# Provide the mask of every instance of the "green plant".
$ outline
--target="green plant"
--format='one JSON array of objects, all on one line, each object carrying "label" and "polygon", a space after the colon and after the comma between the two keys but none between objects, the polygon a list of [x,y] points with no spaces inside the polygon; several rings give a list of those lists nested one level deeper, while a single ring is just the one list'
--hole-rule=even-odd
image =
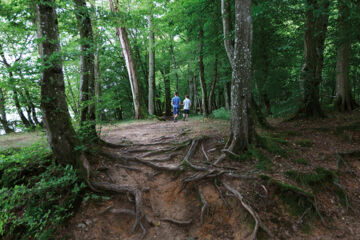
[{"label": "green plant", "polygon": [[37,143],[32,146],[20,149],[16,151],[12,149],[0,152],[0,170],[1,174],[0,205],[0,236],[10,239],[49,239],[55,227],[72,215],[73,209],[77,202],[80,202],[82,196],[81,191],[85,188],[85,184],[79,181],[77,171],[70,166],[63,166],[56,163],[51,157],[49,148],[45,144]]},{"label": "green plant", "polygon": [[308,164],[307,160],[306,160],[302,158],[299,158],[294,161],[299,164],[308,165]]},{"label": "green plant", "polygon": [[214,119],[230,120],[231,113],[230,110],[226,110],[226,109],[222,107],[222,108],[214,110],[211,115],[211,117],[216,118]]},{"label": "green plant", "polygon": [[309,140],[305,139],[301,140],[299,140],[295,142],[296,144],[301,146],[302,147],[311,147],[313,146],[313,142]]}]

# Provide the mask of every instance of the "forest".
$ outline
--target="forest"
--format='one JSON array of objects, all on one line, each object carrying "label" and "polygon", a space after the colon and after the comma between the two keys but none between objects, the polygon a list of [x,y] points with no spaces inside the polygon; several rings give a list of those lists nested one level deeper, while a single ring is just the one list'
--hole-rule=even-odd
[{"label": "forest", "polygon": [[[0,208],[0,238],[5,239],[276,239],[360,239],[360,28],[360,0],[49,0],[0,0]],[[185,119],[185,104],[177,105],[172,98],[178,94],[182,103],[187,95],[191,102],[189,118]],[[180,111],[178,119],[174,118],[176,111]]]}]

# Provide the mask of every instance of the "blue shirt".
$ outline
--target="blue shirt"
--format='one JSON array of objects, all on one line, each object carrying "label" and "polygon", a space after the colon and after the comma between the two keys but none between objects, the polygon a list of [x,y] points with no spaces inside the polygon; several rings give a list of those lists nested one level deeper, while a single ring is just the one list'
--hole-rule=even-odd
[{"label": "blue shirt", "polygon": [[173,107],[179,108],[180,106],[180,104],[181,100],[179,96],[176,96],[172,98]]}]

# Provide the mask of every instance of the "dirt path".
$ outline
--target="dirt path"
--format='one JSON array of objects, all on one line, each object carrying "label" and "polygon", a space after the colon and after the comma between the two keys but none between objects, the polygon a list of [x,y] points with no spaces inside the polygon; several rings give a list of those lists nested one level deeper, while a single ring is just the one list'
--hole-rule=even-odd
[{"label": "dirt path", "polygon": [[[107,141],[117,144],[125,144],[125,147],[118,149],[103,149],[120,160],[110,161],[99,157],[95,167],[98,181],[132,186],[141,191],[143,212],[148,220],[143,220],[143,225],[146,232],[144,239],[248,239],[254,228],[253,218],[236,196],[238,190],[254,212],[259,214],[259,218],[272,237],[261,230],[258,235],[266,239],[360,239],[360,222],[358,209],[360,209],[360,190],[358,186],[360,171],[360,165],[356,156],[344,156],[345,160],[350,166],[353,173],[342,167],[340,172],[337,168],[336,152],[348,152],[359,150],[360,135],[358,129],[350,126],[357,126],[359,114],[350,115],[345,119],[336,119],[332,122],[296,122],[286,123],[272,122],[276,130],[267,132],[259,131],[273,139],[279,139],[280,152],[262,152],[272,159],[270,171],[256,169],[260,160],[253,157],[247,161],[235,161],[228,159],[215,169],[207,160],[212,162],[220,156],[228,133],[228,125],[227,121],[211,120],[191,120],[187,122],[139,122],[107,127],[102,130],[102,137]],[[78,239],[141,239],[143,232],[138,225],[137,230],[131,231],[135,219],[129,211],[135,212],[133,195],[115,194],[108,200],[91,200],[84,202],[65,230],[67,238]],[[289,214],[289,206],[281,200],[281,192],[268,178],[301,187],[307,191],[312,191],[309,187],[297,185],[287,174],[289,170],[306,171],[310,172],[319,167],[332,170],[338,174],[339,182],[348,193],[353,211],[347,212],[337,196],[331,189],[323,190],[316,195],[316,203],[321,216],[327,220],[327,226],[323,225],[320,218],[312,218],[307,209],[298,216]],[[191,165],[182,170],[162,170],[161,167],[171,169],[179,168],[191,149],[195,138],[198,144],[190,160]],[[194,167],[212,169],[210,174],[205,170],[194,170]],[[156,168],[140,162],[136,159],[156,165]],[[239,177],[235,177],[228,173],[243,174]],[[178,223],[170,222],[165,219],[177,220]],[[245,180],[244,176],[256,176]],[[298,194],[287,190],[286,194]],[[224,183],[232,187],[227,189]],[[310,231],[303,227],[309,226]],[[122,158],[130,161],[121,161]]]}]

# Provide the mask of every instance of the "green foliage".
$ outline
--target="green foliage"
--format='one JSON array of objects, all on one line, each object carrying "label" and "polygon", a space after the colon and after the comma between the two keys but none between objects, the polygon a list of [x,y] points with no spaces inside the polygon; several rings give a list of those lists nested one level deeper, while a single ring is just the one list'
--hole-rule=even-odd
[{"label": "green foliage", "polygon": [[336,175],[332,172],[323,168],[318,168],[314,171],[316,172],[304,173],[294,170],[287,171],[285,174],[293,180],[299,184],[303,185],[308,186],[314,189],[318,189],[318,187],[321,187],[322,183],[324,183],[328,182],[332,183],[336,177]]},{"label": "green foliage", "polygon": [[302,147],[311,147],[313,146],[313,142],[307,139],[302,139],[304,140],[299,140],[295,142],[296,144],[301,146]]},{"label": "green foliage", "polygon": [[308,165],[308,161],[302,158],[298,158],[298,160],[297,158],[295,162],[299,164],[306,165]]},{"label": "green foliage", "polygon": [[223,106],[222,108],[214,110],[210,116],[211,117],[216,118],[214,119],[230,120],[231,113],[230,110],[226,110]]},{"label": "green foliage", "polygon": [[0,213],[0,236],[13,239],[50,239],[52,232],[57,225],[63,223],[66,219],[72,215],[72,211],[76,202],[80,200],[81,190],[86,186],[79,181],[76,171],[70,166],[57,165],[51,157],[49,148],[42,144],[35,144],[32,146],[19,149],[10,149],[0,152],[0,171],[1,175],[0,186],[0,207],[2,210]]}]

